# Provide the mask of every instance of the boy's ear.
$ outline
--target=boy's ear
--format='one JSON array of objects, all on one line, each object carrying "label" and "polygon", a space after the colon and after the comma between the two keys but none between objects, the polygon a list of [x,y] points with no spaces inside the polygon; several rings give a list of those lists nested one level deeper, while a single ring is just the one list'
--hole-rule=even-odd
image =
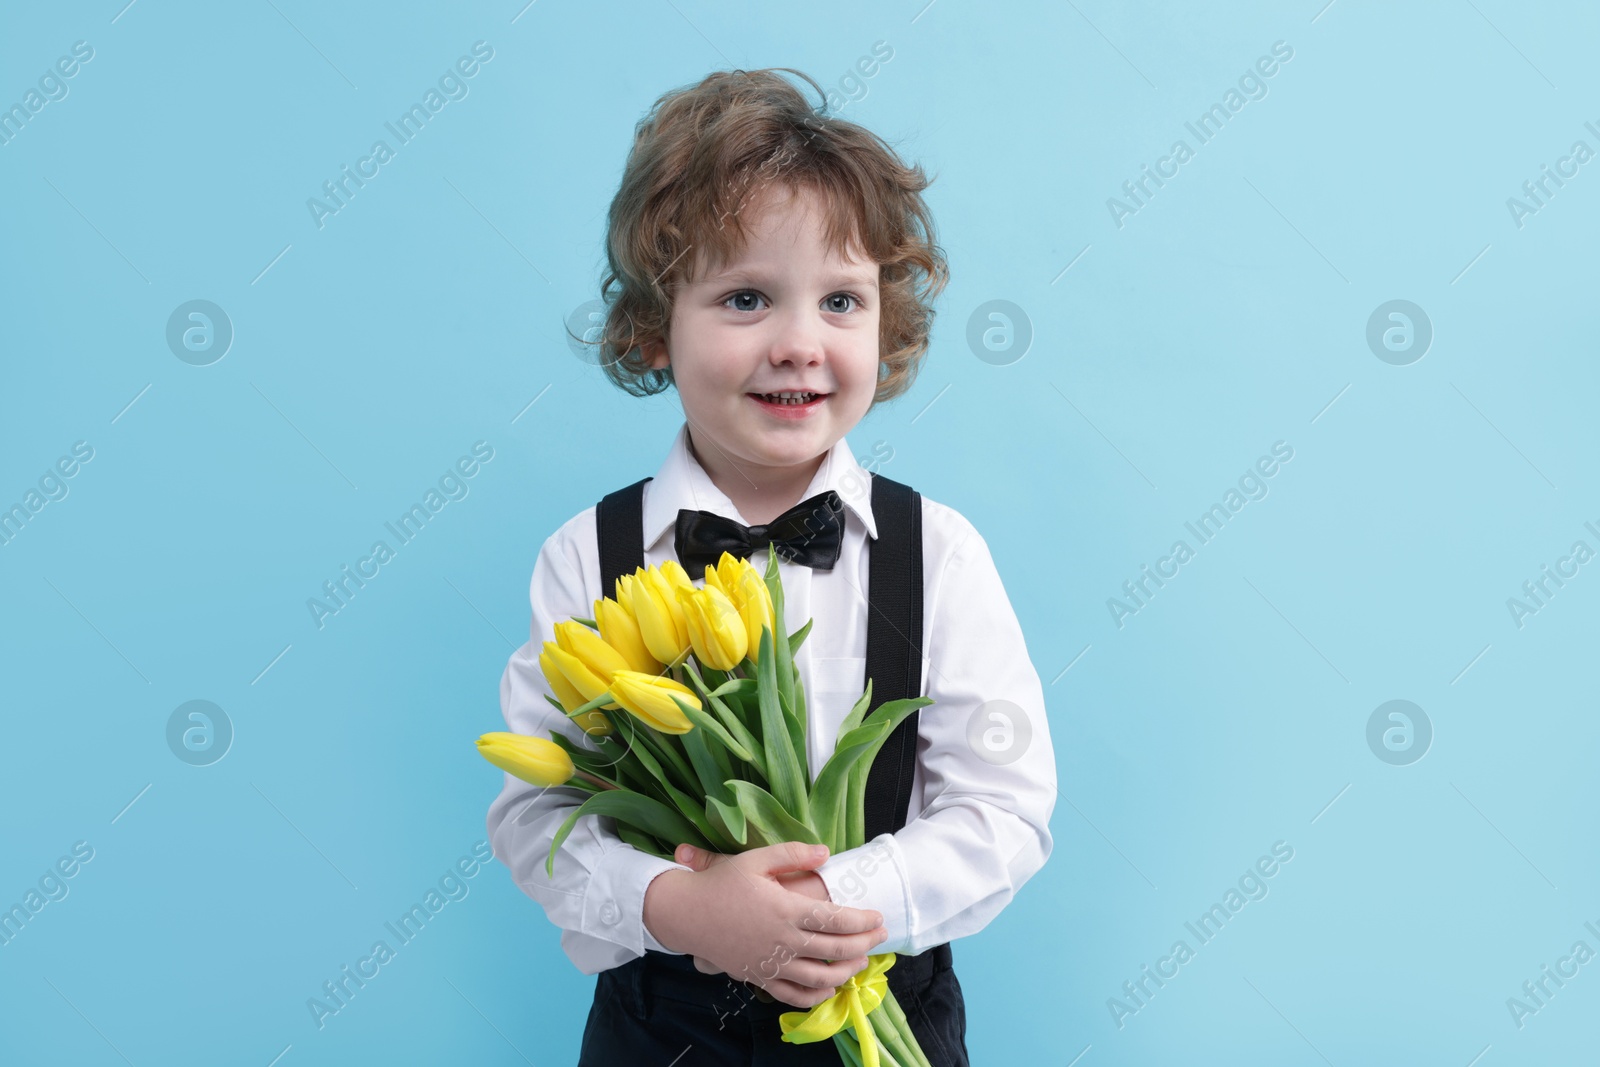
[{"label": "boy's ear", "polygon": [[646,342],[641,345],[641,352],[651,369],[664,369],[670,364],[665,341],[658,339],[653,341]]}]

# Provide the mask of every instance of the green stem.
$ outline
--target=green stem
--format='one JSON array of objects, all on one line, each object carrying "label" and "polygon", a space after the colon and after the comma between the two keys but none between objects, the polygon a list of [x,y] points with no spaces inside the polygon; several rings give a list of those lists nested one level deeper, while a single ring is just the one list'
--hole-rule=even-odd
[{"label": "green stem", "polygon": [[887,1022],[898,1032],[909,1056],[908,1064],[914,1067],[931,1067],[931,1063],[921,1049],[907,1018],[892,991],[887,991],[883,1001],[879,1006],[878,1013],[883,1013]]},{"label": "green stem", "polygon": [[910,1063],[915,1062],[912,1054],[906,1046],[904,1037],[892,1018],[885,1014],[881,1006],[868,1017],[882,1048],[903,1061]]}]

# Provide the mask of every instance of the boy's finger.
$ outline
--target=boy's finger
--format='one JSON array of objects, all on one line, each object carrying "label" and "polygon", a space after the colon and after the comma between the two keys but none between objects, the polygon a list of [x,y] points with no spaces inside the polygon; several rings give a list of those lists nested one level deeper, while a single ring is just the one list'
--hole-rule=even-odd
[{"label": "boy's finger", "polygon": [[740,854],[760,873],[774,875],[789,872],[815,869],[827,859],[829,853],[826,846],[788,840]]},{"label": "boy's finger", "polygon": [[808,932],[801,937],[800,944],[796,946],[797,957],[832,960],[853,959],[873,954],[887,938],[887,932],[880,927],[864,933],[846,935],[812,932]]},{"label": "boy's finger", "polygon": [[782,978],[802,986],[823,990],[838,986],[866,967],[867,960],[863,957],[841,959],[833,962],[798,957],[785,965],[780,971]]},{"label": "boy's finger", "polygon": [[768,979],[757,984],[776,999],[795,1008],[808,1009],[829,999],[838,991],[834,987],[817,988],[803,985],[781,979]]},{"label": "boy's finger", "polygon": [[812,906],[805,910],[797,924],[804,930],[845,935],[865,933],[883,927],[883,916],[875,910],[864,910],[826,902],[813,902]]}]

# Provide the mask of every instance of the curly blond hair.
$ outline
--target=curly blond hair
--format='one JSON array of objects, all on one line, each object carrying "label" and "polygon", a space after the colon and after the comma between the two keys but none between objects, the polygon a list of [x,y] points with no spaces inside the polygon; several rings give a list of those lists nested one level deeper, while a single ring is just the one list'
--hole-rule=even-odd
[{"label": "curly blond hair", "polygon": [[[827,247],[842,256],[853,237],[862,252],[880,265],[880,369],[873,404],[899,396],[910,388],[929,345],[934,301],[950,279],[945,256],[936,243],[932,217],[921,195],[930,182],[919,165],[906,166],[886,142],[860,125],[826,114],[826,94],[812,78],[791,68],[715,72],[696,84],[665,93],[638,124],[620,185],[608,212],[607,256],[609,271],[600,286],[606,312],[597,353],[600,366],[617,387],[642,398],[674,385],[671,368],[651,369],[641,347],[665,339],[675,292],[704,266],[715,267],[737,256],[748,235],[739,208],[772,181],[816,191],[824,204]],[[779,71],[795,74],[816,89],[820,103],[814,107]]]}]

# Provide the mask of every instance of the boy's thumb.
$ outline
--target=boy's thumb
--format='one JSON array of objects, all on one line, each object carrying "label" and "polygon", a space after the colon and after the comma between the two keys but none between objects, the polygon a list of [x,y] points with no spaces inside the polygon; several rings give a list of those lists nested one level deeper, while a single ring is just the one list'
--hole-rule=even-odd
[{"label": "boy's thumb", "polygon": [[675,861],[698,872],[708,869],[714,861],[714,855],[683,842],[676,849],[674,855]]}]

